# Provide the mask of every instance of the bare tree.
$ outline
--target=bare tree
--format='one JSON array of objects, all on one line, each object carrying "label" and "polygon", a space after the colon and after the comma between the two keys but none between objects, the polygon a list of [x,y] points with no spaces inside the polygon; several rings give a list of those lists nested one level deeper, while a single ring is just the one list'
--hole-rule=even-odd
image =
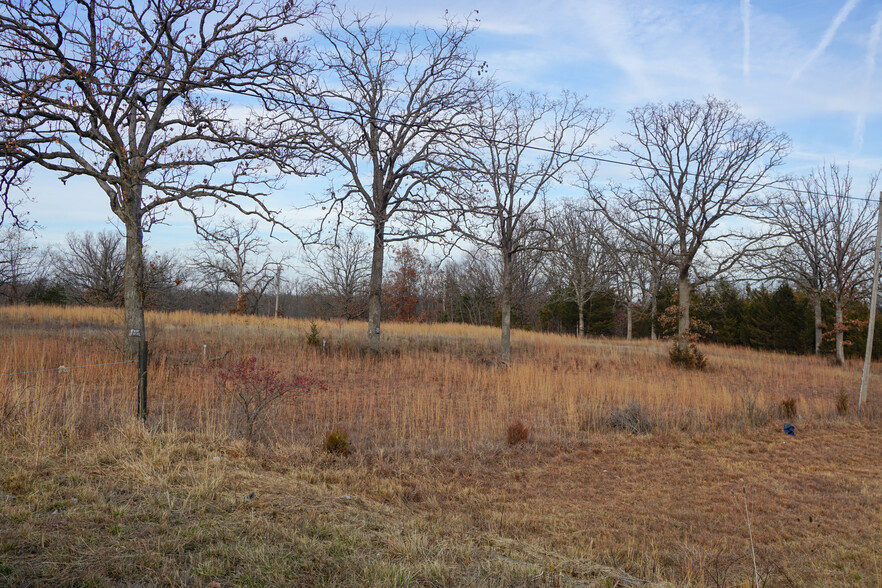
[{"label": "bare tree", "polygon": [[34,241],[34,236],[23,228],[13,225],[0,231],[0,298],[14,303],[23,301],[29,288],[46,273],[46,251],[38,247]]},{"label": "bare tree", "polygon": [[604,289],[603,285],[608,282],[612,274],[612,259],[607,248],[606,241],[609,236],[609,225],[603,216],[573,201],[565,200],[555,208],[550,220],[551,243],[549,249],[547,273],[557,284],[562,295],[561,299],[571,301],[576,304],[578,313],[577,337],[585,336],[584,308],[595,295]]},{"label": "bare tree", "polygon": [[793,282],[808,294],[813,303],[814,323],[814,354],[820,355],[824,332],[822,309],[822,300],[826,292],[827,276],[825,264],[825,248],[821,240],[830,221],[826,194],[813,190],[803,190],[803,186],[812,184],[809,178],[788,180],[788,189],[776,193],[768,203],[766,220],[780,236],[779,246],[763,250],[756,259],[755,270],[766,279],[779,279]]},{"label": "bare tree", "polygon": [[461,262],[449,261],[444,265],[444,275],[442,279],[441,294],[442,316],[454,321],[482,325],[492,324],[497,307],[497,299],[499,272],[495,261],[484,248],[467,251],[467,256]]},{"label": "bare tree", "polygon": [[624,306],[626,325],[625,332],[627,340],[632,340],[634,311],[645,309],[645,303],[650,302],[651,278],[649,262],[651,258],[646,255],[640,247],[620,232],[609,235],[605,242],[606,253],[613,268],[610,281],[611,289],[618,303]]},{"label": "bare tree", "polygon": [[[484,90],[476,80],[483,67],[467,45],[474,29],[473,22],[448,20],[440,30],[418,27],[399,32],[371,16],[334,11],[333,17],[317,26],[318,39],[312,53],[320,74],[316,86],[307,91],[295,86],[289,90],[303,105],[288,128],[294,150],[304,149],[343,175],[343,185],[338,189],[331,188],[321,203],[326,210],[325,222],[334,220],[338,228],[342,219],[371,228],[373,242],[368,304],[368,340],[371,351],[379,351],[384,252],[387,243],[436,236],[443,232],[431,222],[432,214],[440,209],[443,193],[436,189],[444,174],[430,165],[442,143],[438,140],[455,128],[459,119],[477,104]],[[291,109],[289,102],[282,102],[279,109]]]},{"label": "bare tree", "polygon": [[367,288],[371,265],[371,245],[359,234],[352,229],[340,234],[333,242],[324,244],[318,248],[309,248],[304,252],[303,260],[315,288],[320,293],[330,296],[333,314],[349,320],[363,318],[366,310]]},{"label": "bare tree", "polygon": [[650,340],[657,340],[656,326],[658,315],[658,295],[666,280],[670,277],[672,264],[674,260],[675,241],[674,234],[654,216],[636,214],[628,208],[612,206],[603,210],[607,219],[615,219],[608,243],[609,252],[618,277],[613,281],[618,298],[633,300],[638,290],[642,301],[642,310],[649,309],[650,317]]},{"label": "bare tree", "polygon": [[[65,295],[68,300],[81,304],[121,306],[123,302],[125,254],[124,239],[120,232],[115,230],[106,230],[96,234],[89,232],[82,234],[68,233],[65,246],[54,250],[51,256],[51,264],[57,280],[65,288]],[[145,250],[145,265],[141,296],[147,306],[156,307],[163,306],[174,288],[183,281],[183,273],[173,254],[151,254]]]},{"label": "bare tree", "polygon": [[[690,297],[693,287],[711,280],[734,267],[763,238],[736,227],[737,220],[755,217],[763,201],[760,196],[770,179],[771,170],[781,164],[789,146],[789,139],[761,121],[747,120],[733,103],[709,97],[702,102],[688,100],[666,104],[653,104],[631,110],[629,114],[631,128],[616,148],[631,156],[637,187],[615,190],[616,208],[628,210],[631,217],[659,222],[673,238],[669,261],[676,269],[679,288],[678,342],[682,350],[688,347]],[[649,236],[628,226],[614,213],[608,196],[592,190],[592,198],[615,224],[635,242],[653,245]]]},{"label": "bare tree", "polygon": [[812,198],[820,197],[823,211],[822,216],[828,222],[822,223],[820,237],[824,271],[827,275],[826,288],[835,308],[835,337],[836,359],[844,364],[844,332],[846,328],[843,313],[844,305],[864,294],[871,275],[872,264],[868,260],[874,249],[875,205],[872,197],[878,178],[878,174],[872,178],[864,200],[852,200],[852,180],[849,168],[842,169],[833,163],[822,167],[803,179],[802,188],[808,194],[816,194]]},{"label": "bare tree", "polygon": [[258,233],[259,225],[256,219],[244,224],[235,219],[226,217],[216,226],[205,231],[203,242],[198,245],[199,253],[193,263],[194,268],[201,275],[204,284],[215,285],[213,290],[218,291],[223,283],[235,287],[236,303],[232,311],[242,313],[254,313],[268,288],[275,283],[279,264],[284,263],[284,259],[275,259],[271,256],[268,242]]},{"label": "bare tree", "polygon": [[67,233],[65,247],[55,250],[52,258],[52,262],[57,279],[64,286],[67,299],[80,304],[87,304],[120,306],[123,302],[123,289],[125,253],[122,235],[118,231],[106,230],[96,234],[87,231],[81,235],[74,233]]},{"label": "bare tree", "polygon": [[461,171],[466,188],[460,193],[463,216],[458,223],[458,230],[474,242],[497,250],[501,258],[501,359],[505,362],[512,360],[510,339],[513,265],[520,254],[541,246],[548,234],[544,222],[547,190],[561,181],[578,160],[592,150],[591,139],[608,120],[608,112],[588,107],[585,98],[566,93],[557,99],[530,93],[499,92],[475,115],[468,141],[459,141],[460,153],[450,167]]},{"label": "bare tree", "polygon": [[110,208],[125,227],[124,295],[128,353],[144,335],[143,235],[170,205],[185,209],[197,220],[205,212],[198,201],[220,202],[270,219],[274,214],[260,200],[277,178],[265,169],[268,144],[257,115],[241,120],[215,92],[221,90],[259,94],[265,91],[283,63],[289,73],[299,54],[299,44],[275,38],[316,11],[306,0],[264,4],[250,0],[150,0],[140,4],[107,0],[0,0],[0,117],[5,129],[0,153],[6,172],[0,179],[15,181],[32,164],[58,174],[62,181],[81,176],[93,178],[109,199]]}]

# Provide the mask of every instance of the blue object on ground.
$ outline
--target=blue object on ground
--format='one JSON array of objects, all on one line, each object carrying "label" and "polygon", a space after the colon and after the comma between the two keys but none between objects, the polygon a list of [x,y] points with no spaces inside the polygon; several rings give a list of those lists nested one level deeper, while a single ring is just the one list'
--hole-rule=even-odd
[{"label": "blue object on ground", "polygon": [[785,423],[783,427],[783,429],[784,433],[791,436],[795,436],[795,427],[794,425]]}]

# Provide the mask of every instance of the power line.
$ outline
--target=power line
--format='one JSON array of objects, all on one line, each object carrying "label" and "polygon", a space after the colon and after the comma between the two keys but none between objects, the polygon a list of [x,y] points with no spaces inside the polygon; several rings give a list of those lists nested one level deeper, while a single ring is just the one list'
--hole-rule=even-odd
[{"label": "power line", "polygon": [[[186,85],[201,89],[244,97],[311,110],[318,110],[347,119],[357,119],[418,129],[463,139],[476,140],[509,147],[515,147],[542,153],[565,156],[595,162],[657,172],[658,168],[637,163],[580,153],[564,151],[501,139],[489,138],[466,132],[437,128],[425,123],[409,123],[404,121],[335,108],[327,105],[317,105],[277,96],[270,98],[259,93],[212,86],[208,83],[165,77],[147,72],[114,65],[116,71],[145,77],[157,81],[163,80]],[[779,181],[775,181],[755,184],[744,180],[736,180],[731,183],[743,185],[755,185],[756,190],[773,188],[798,194],[820,196],[831,198],[840,198],[867,203],[873,200],[871,196],[863,197],[805,190],[790,186],[782,188]],[[715,176],[686,171],[684,176],[707,180],[718,180]],[[93,65],[89,60],[65,56],[62,58],[68,62],[86,65]],[[59,63],[56,57],[44,50],[30,50],[46,57],[54,63]],[[21,48],[0,43],[0,48],[21,52]]]}]

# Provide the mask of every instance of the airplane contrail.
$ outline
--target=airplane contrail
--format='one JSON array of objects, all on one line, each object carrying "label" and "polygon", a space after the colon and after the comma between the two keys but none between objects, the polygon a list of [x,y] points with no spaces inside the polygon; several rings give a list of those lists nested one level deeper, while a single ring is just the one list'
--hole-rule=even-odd
[{"label": "airplane contrail", "polygon": [[810,54],[807,59],[793,74],[790,81],[792,82],[798,79],[801,75],[826,49],[832,41],[838,29],[847,18],[850,13],[856,6],[860,0],[848,0],[837,13],[825,32],[820,42]]},{"label": "airplane contrail", "polygon": [[882,38],[882,9],[880,11],[870,33],[865,61],[866,65],[864,84],[861,109],[856,122],[855,137],[855,141],[859,151],[863,148],[865,125],[866,127],[866,119],[870,101],[871,85],[876,63],[876,57],[878,53],[880,41]]},{"label": "airplane contrail", "polygon": [[750,25],[751,5],[750,0],[741,0],[740,4],[743,27],[743,60],[742,65],[743,75],[746,79],[750,77],[750,42],[751,40]]}]

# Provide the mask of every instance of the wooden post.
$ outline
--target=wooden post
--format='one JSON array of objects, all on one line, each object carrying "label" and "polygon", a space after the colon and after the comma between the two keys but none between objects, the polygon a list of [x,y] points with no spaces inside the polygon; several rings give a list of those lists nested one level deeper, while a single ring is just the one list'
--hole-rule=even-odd
[{"label": "wooden post", "polygon": [[146,423],[147,415],[147,364],[148,346],[147,341],[143,339],[139,341],[138,352],[138,407],[137,411],[139,419]]},{"label": "wooden post", "polygon": [[867,340],[858,405],[858,412],[861,412],[867,392],[870,370],[874,332],[878,290],[880,258],[880,249],[882,249],[882,191],[879,192],[879,205],[874,265],[872,290],[869,309],[869,319]]}]

